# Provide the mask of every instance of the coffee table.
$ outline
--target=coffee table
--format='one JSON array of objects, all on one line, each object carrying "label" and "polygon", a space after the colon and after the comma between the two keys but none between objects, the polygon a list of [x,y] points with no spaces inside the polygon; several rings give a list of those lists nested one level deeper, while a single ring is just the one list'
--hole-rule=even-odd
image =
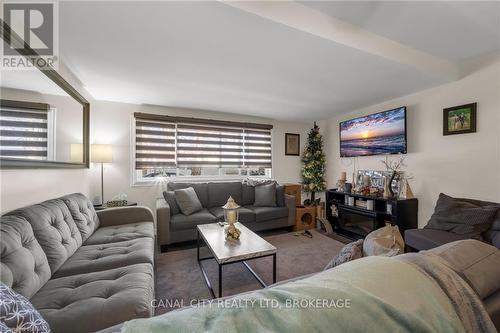
[{"label": "coffee table", "polygon": [[[277,249],[271,244],[246,227],[238,222],[234,225],[241,230],[240,240],[226,240],[224,230],[227,225],[222,226],[218,223],[214,223],[197,225],[197,260],[207,285],[211,293],[213,298],[216,298],[215,293],[205,270],[202,265],[202,261],[214,258],[218,265],[218,297],[222,297],[222,267],[229,264],[242,262],[245,266],[263,287],[268,286],[246,262],[247,260],[271,256],[273,257],[273,283],[276,283],[276,257]],[[202,239],[210,251],[213,256],[200,258],[200,249]]]}]

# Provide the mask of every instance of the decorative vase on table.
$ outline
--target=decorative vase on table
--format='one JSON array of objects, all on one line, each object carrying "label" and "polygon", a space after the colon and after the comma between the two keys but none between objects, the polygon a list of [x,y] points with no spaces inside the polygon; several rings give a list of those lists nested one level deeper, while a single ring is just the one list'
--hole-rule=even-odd
[{"label": "decorative vase on table", "polygon": [[224,217],[225,221],[230,225],[225,228],[225,235],[226,239],[231,240],[236,240],[240,238],[241,232],[238,228],[236,228],[234,224],[238,222],[239,214],[239,210],[238,210],[240,206],[236,203],[232,197],[230,196],[226,204],[222,207],[224,210]]}]

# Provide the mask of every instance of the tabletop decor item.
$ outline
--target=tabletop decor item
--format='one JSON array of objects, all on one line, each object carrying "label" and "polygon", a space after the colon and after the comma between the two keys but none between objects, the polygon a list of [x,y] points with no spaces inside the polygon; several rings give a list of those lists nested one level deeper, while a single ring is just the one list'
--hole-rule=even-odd
[{"label": "tabletop decor item", "polygon": [[404,157],[400,157],[400,158],[390,161],[386,160],[381,162],[386,166],[387,169],[391,174],[390,178],[388,182],[388,186],[387,188],[389,192],[389,197],[394,197],[397,195],[396,194],[393,188],[393,181],[397,178],[399,181],[402,176],[401,169],[407,166],[404,162]]},{"label": "tabletop decor item", "polygon": [[457,134],[472,133],[476,132],[477,107],[477,103],[467,104],[443,109],[443,136]]},{"label": "tabletop decor item", "polygon": [[236,240],[240,238],[241,231],[234,226],[235,223],[238,222],[239,214],[239,210],[238,210],[240,206],[236,203],[232,197],[230,196],[228,199],[226,204],[222,207],[224,210],[224,217],[225,221],[230,225],[225,228],[226,239],[232,240]]}]

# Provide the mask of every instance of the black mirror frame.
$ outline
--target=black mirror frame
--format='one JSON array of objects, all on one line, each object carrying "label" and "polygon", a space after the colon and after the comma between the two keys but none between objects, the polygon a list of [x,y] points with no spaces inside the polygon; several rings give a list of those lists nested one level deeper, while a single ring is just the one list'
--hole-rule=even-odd
[{"label": "black mirror frame", "polygon": [[[0,158],[0,169],[46,169],[69,168],[90,168],[90,146],[89,142],[90,130],[90,103],[56,71],[52,68],[41,68],[35,61],[34,64],[39,70],[60,87],[70,96],[83,106],[83,163],[47,161],[35,161],[10,158]],[[23,41],[15,32],[11,30],[10,26],[0,18],[0,32],[1,38],[7,45],[11,45],[11,41],[17,45],[24,46],[18,51],[22,56],[37,57],[41,57]]]}]

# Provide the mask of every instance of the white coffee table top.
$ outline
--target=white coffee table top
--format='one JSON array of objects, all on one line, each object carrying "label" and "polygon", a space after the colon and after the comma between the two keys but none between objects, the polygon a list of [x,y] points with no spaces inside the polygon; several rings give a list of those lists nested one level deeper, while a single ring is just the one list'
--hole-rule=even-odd
[{"label": "white coffee table top", "polygon": [[197,228],[213,255],[219,264],[227,263],[264,256],[276,253],[277,249],[271,244],[246,227],[238,221],[235,225],[241,232],[239,240],[226,240],[224,231],[227,225],[223,227],[216,223],[197,225]]}]

